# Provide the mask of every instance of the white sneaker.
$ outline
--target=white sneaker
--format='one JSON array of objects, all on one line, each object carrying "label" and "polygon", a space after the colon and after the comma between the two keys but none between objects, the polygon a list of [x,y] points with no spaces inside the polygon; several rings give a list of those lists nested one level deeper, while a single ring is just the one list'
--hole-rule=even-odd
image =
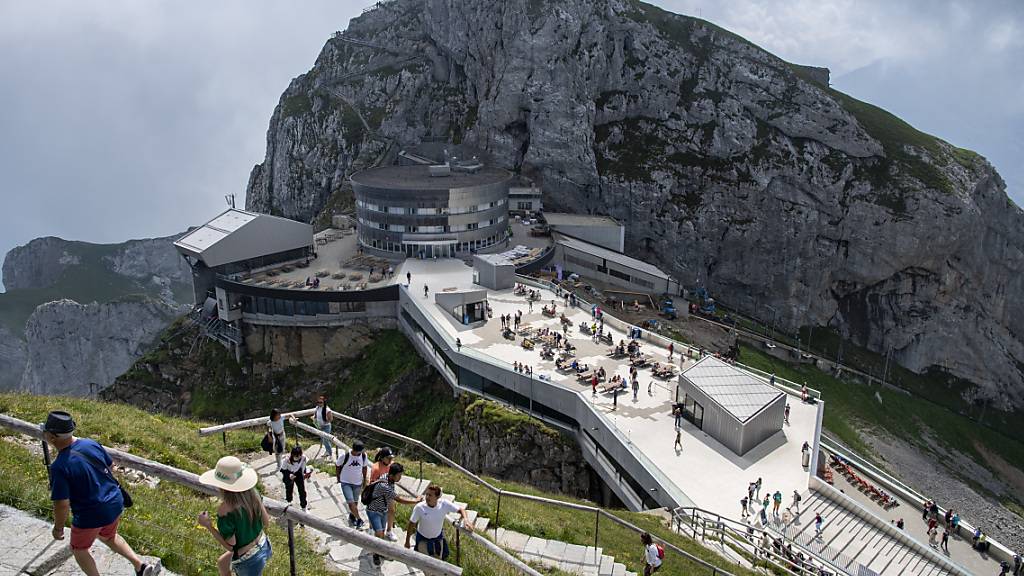
[{"label": "white sneaker", "polygon": [[397,534],[396,536],[393,531],[389,531],[386,533],[386,537],[389,541],[393,542],[397,542],[398,540]]}]

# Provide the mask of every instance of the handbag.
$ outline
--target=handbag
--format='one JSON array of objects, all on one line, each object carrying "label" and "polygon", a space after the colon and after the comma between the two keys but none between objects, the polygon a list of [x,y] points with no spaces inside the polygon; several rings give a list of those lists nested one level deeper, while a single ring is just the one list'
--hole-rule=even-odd
[{"label": "handbag", "polygon": [[272,438],[272,434],[269,430],[264,436],[261,442],[261,448],[269,454],[273,454],[275,445],[274,438]]},{"label": "handbag", "polygon": [[122,496],[124,508],[131,508],[134,503],[132,497],[119,481],[114,476],[109,467],[90,456],[71,447],[70,451],[75,454],[83,458],[93,466],[98,469],[103,471],[107,475],[116,483]]}]

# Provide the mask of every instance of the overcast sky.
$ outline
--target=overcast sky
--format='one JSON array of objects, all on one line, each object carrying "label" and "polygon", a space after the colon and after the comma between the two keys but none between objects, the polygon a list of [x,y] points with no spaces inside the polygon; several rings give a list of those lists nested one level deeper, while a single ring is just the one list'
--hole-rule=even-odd
[{"label": "overcast sky", "polygon": [[[172,234],[204,220],[224,206],[223,194],[237,193],[240,206],[250,168],[264,157],[266,128],[273,109],[291,78],[309,69],[327,37],[372,2],[363,0],[308,0],[300,4],[264,1],[175,2],[152,0],[0,0],[0,252],[46,234],[99,242]],[[919,128],[986,155],[1003,174],[1017,203],[1024,204],[1024,4],[1019,0],[964,1],[932,0],[657,0],[666,9],[702,17],[734,31],[790,61],[831,67],[835,87],[891,110]]]}]

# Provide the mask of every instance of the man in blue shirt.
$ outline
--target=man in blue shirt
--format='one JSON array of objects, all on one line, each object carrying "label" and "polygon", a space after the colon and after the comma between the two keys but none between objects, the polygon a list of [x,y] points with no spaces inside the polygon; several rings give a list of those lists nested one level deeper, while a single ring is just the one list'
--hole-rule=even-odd
[{"label": "man in blue shirt", "polygon": [[49,413],[42,427],[45,440],[59,452],[50,467],[51,498],[54,503],[54,527],[52,533],[54,539],[62,540],[69,511],[73,513],[70,547],[78,565],[87,576],[101,575],[89,550],[97,538],[111,549],[131,562],[138,576],[150,576],[156,573],[155,567],[142,561],[116,530],[125,504],[120,488],[111,471],[112,461],[102,446],[93,440],[75,438],[75,422],[67,412],[54,411]]}]

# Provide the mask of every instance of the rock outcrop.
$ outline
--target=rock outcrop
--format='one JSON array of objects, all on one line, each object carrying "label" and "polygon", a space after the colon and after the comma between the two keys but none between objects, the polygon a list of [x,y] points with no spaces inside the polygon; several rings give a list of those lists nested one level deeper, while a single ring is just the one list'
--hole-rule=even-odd
[{"label": "rock outcrop", "polygon": [[17,335],[13,334],[5,327],[0,324],[0,391],[18,388],[25,367],[27,354],[25,341]]},{"label": "rock outcrop", "polygon": [[80,304],[69,299],[51,302],[38,306],[25,325],[26,361],[19,388],[23,391],[40,394],[91,396],[109,385],[124,372],[147,350],[154,340],[174,319],[185,311],[184,307],[171,305],[148,297],[137,297],[102,303]]},{"label": "rock outcrop", "polygon": [[425,141],[465,142],[485,150],[501,165],[539,180],[551,209],[612,215],[627,225],[626,251],[668,269],[686,285],[705,285],[720,302],[793,331],[800,326],[826,326],[878,353],[892,349],[896,361],[917,372],[936,366],[978,385],[964,396],[984,396],[1003,408],[1024,406],[1024,215],[1008,198],[1001,178],[982,157],[920,132],[886,112],[829,88],[825,70],[790,64],[735,35],[699,19],[671,14],[634,0],[511,0],[498,7],[483,0],[391,0],[351,21],[349,29],[328,41],[311,70],[291,82],[270,120],[266,160],[252,171],[247,196],[247,207],[307,221],[348,193],[346,178],[353,170],[389,159],[393,151]]}]

